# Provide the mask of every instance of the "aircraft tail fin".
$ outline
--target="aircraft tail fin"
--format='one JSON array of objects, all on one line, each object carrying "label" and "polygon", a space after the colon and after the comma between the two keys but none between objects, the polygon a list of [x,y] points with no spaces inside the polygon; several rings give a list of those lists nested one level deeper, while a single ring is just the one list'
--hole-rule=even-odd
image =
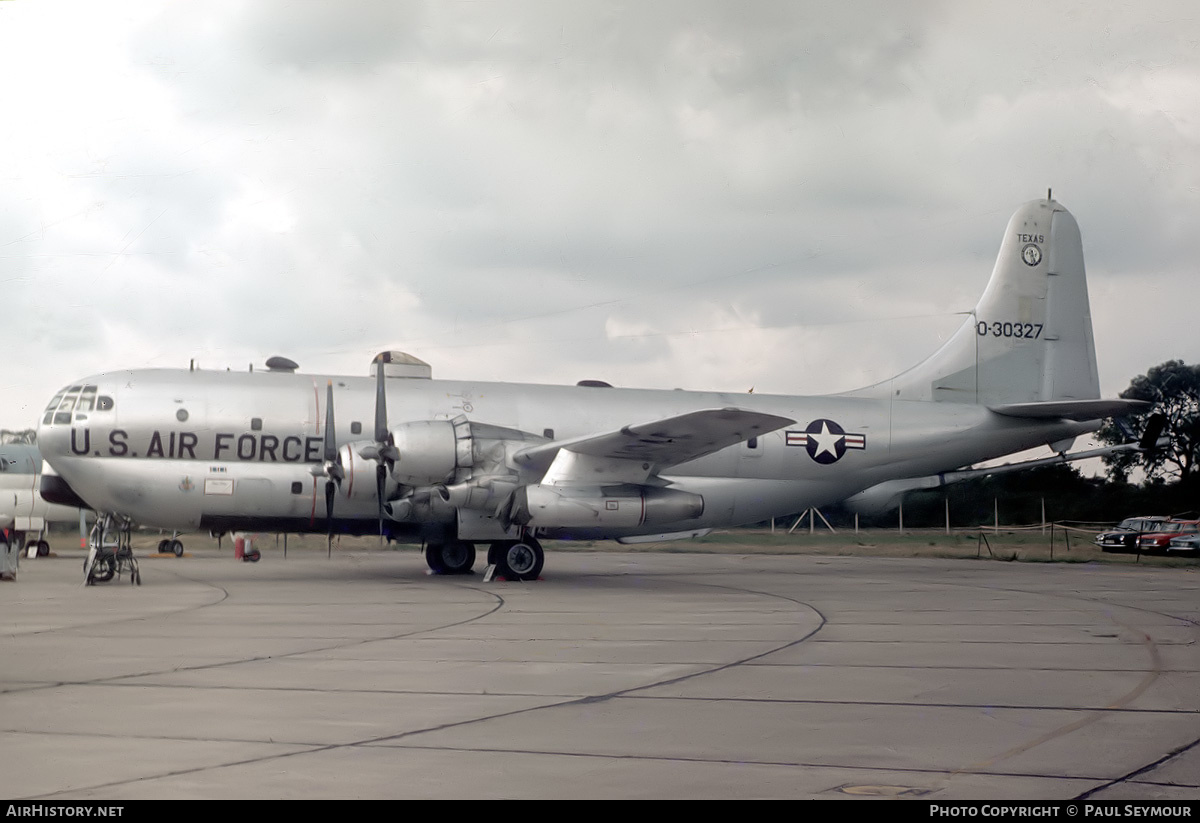
[{"label": "aircraft tail fin", "polygon": [[883,389],[893,398],[984,404],[989,406],[1055,401],[1093,400],[1099,397],[1099,384],[1080,230],[1071,213],[1049,198],[1023,204],[1009,222],[991,278],[972,315],[944,346],[919,365],[882,384],[850,394],[877,394]]}]

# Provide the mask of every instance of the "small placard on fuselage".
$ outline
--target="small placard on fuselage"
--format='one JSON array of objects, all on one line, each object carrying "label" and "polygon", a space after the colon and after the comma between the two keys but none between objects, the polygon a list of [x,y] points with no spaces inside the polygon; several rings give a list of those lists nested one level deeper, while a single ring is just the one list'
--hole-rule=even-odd
[{"label": "small placard on fuselage", "polygon": [[231,479],[221,479],[207,478],[205,480],[204,491],[205,495],[222,495],[229,496],[233,494],[233,485],[234,481]]}]

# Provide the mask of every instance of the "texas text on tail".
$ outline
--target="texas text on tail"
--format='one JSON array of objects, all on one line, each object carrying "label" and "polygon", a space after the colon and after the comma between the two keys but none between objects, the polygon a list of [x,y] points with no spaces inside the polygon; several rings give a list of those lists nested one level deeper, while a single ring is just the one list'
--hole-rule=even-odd
[{"label": "texas text on tail", "polygon": [[58,478],[50,478],[43,492],[151,526],[227,530],[380,534],[399,540],[424,541],[430,567],[451,573],[471,569],[477,543],[489,543],[489,558],[507,577],[534,578],[544,557],[537,538],[637,539],[688,536],[718,527],[761,521],[829,503],[897,479],[924,477],[1046,444],[1062,452],[1074,437],[1096,429],[1102,418],[1141,407],[1131,401],[1100,399],[1080,233],[1072,214],[1050,199],[1025,203],[1010,220],[989,285],[974,312],[948,343],[920,365],[886,382],[841,395],[808,397],[431,380],[425,363],[389,352],[374,359],[374,377],[300,375],[291,361],[273,357],[266,372],[144,370],[109,372],[75,381],[49,401],[38,438]]}]

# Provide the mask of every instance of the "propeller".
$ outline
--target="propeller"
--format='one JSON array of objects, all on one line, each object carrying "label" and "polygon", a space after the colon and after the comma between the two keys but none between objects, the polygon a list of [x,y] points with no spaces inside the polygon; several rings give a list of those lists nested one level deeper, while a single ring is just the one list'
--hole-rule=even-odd
[{"label": "propeller", "polygon": [[326,476],[325,492],[327,531],[327,554],[331,556],[333,516],[335,494],[345,476],[345,472],[337,446],[335,425],[332,380],[327,382],[327,395],[326,416],[323,441],[323,463],[321,469],[313,471],[314,476]]},{"label": "propeller", "polygon": [[395,444],[394,437],[389,430],[387,422],[386,393],[384,362],[382,355],[376,358],[376,392],[374,434],[374,443],[363,448],[360,452],[362,457],[376,461],[376,485],[378,508],[379,533],[381,544],[383,540],[383,531],[386,479],[400,456]]},{"label": "propeller", "polygon": [[[377,495],[379,532],[381,543],[384,535],[385,495],[387,478],[400,456],[393,437],[388,428],[387,417],[385,376],[382,358],[377,358],[374,442],[367,444],[358,452],[365,459],[376,461],[376,489]],[[323,463],[320,469],[313,468],[313,476],[326,477],[325,490],[328,550],[331,557],[333,514],[335,496],[346,476],[341,454],[336,441],[336,433],[332,381],[327,382],[326,416],[323,441]]]}]

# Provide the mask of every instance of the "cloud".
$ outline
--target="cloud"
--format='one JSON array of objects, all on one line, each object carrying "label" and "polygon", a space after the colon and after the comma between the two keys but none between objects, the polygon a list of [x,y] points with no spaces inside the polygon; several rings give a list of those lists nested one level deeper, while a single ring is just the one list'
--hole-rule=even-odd
[{"label": "cloud", "polygon": [[293,356],[305,370],[362,372],[377,349],[406,348],[430,361],[439,376],[551,382],[605,376],[625,385],[712,387],[786,392],[843,391],[913,364],[954,327],[982,290],[1011,210],[1051,187],[1083,226],[1106,391],[1168,356],[1196,361],[1200,342],[1156,331],[1196,302],[1200,71],[1195,14],[1187,3],[974,6],[908,3],[816,7],[786,3],[314,3],[92,4],[0,4],[0,65],[8,78],[0,191],[0,283],[7,305],[21,308],[0,331],[10,363],[4,380],[16,406],[34,406],[78,373],[125,366],[258,363],[274,352]]}]

